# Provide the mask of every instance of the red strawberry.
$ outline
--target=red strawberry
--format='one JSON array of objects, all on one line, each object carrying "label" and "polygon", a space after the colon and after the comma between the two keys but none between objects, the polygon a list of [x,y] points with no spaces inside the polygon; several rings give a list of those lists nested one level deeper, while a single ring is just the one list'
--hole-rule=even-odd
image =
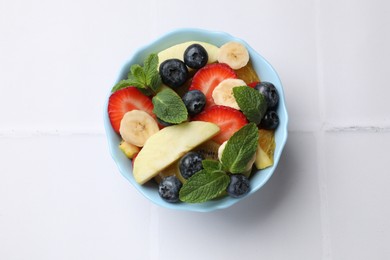
[{"label": "red strawberry", "polygon": [[230,78],[237,78],[236,72],[227,65],[223,63],[216,63],[207,65],[198,71],[197,71],[192,80],[192,83],[189,90],[199,90],[205,94],[206,98],[206,107],[208,107],[215,104],[212,97],[212,93],[215,88],[219,83],[225,79]]},{"label": "red strawberry", "polygon": [[251,82],[253,83],[249,83],[248,86],[252,88],[253,88],[259,83],[261,82]]},{"label": "red strawberry", "polygon": [[217,124],[220,128],[220,133],[212,139],[221,144],[225,141],[229,139],[232,135],[242,127],[248,123],[248,122],[244,114],[240,111],[229,107],[216,105],[208,108],[203,111],[192,119],[192,121],[202,121],[211,122]]},{"label": "red strawberry", "polygon": [[108,106],[108,113],[110,120],[112,126],[115,132],[119,133],[120,123],[125,113],[129,111],[137,109],[138,110],[142,110],[148,113],[154,117],[153,110],[153,104],[150,98],[146,96],[135,87],[126,87],[115,92],[110,96]]}]

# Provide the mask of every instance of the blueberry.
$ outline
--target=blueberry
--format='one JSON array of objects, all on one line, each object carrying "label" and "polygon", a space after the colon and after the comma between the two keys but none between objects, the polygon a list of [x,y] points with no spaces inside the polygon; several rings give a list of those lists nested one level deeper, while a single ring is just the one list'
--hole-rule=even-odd
[{"label": "blueberry", "polygon": [[235,198],[238,198],[243,196],[248,193],[250,188],[250,184],[248,178],[245,176],[241,174],[234,174],[230,175],[230,182],[226,190],[229,195]]},{"label": "blueberry", "polygon": [[189,67],[195,69],[199,69],[206,65],[208,60],[208,54],[206,50],[202,45],[198,44],[192,44],[185,50],[183,60],[184,58],[184,63]]},{"label": "blueberry", "polygon": [[203,169],[202,162],[204,158],[202,154],[195,152],[189,152],[181,158],[179,165],[180,172],[183,177],[183,178],[187,179],[189,178],[197,172]]},{"label": "blueberry", "polygon": [[259,124],[260,128],[271,130],[275,129],[278,127],[279,123],[279,119],[278,115],[275,111],[271,110],[270,110],[266,112],[266,113]]},{"label": "blueberry", "polygon": [[188,77],[188,69],[184,62],[178,59],[168,59],[160,64],[159,70],[161,78],[164,84],[165,84],[170,87],[175,88],[182,86],[186,81]]},{"label": "blueberry", "polygon": [[259,91],[265,97],[268,107],[269,110],[276,110],[277,106],[279,102],[279,95],[277,90],[273,84],[269,82],[264,81],[257,84],[256,83],[255,89]]},{"label": "blueberry", "polygon": [[179,201],[179,192],[182,186],[182,184],[179,179],[175,176],[169,176],[162,179],[159,185],[159,187],[158,191],[161,198],[168,202],[174,203]]},{"label": "blueberry", "polygon": [[190,115],[195,115],[201,112],[205,106],[206,102],[206,98],[204,94],[201,91],[197,90],[191,90],[184,94],[182,98],[183,101],[186,107],[189,114]]}]

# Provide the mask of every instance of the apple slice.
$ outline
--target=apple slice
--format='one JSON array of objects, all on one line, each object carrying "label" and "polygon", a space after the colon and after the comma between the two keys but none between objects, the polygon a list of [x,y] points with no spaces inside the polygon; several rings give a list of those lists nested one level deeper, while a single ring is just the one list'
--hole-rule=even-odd
[{"label": "apple slice", "polygon": [[257,150],[256,155],[255,164],[258,170],[259,169],[264,169],[273,165],[274,161],[274,153],[276,144],[275,141],[275,134],[274,130],[271,130],[259,129],[259,141]]},{"label": "apple slice", "polygon": [[217,61],[217,58],[219,47],[216,46],[205,42],[197,41],[189,41],[187,42],[181,43],[170,47],[158,53],[159,63],[158,67],[159,67],[161,63],[168,59],[172,59],[175,58],[179,59],[183,61],[183,57],[184,53],[188,46],[189,46],[196,43],[202,45],[206,50],[208,54],[208,63],[213,63]]},{"label": "apple slice", "polygon": [[119,146],[120,150],[129,158],[132,159],[140,150],[140,148],[132,144],[125,142],[127,141],[122,140]]},{"label": "apple slice", "polygon": [[150,137],[136,157],[134,162],[133,175],[138,184],[143,184],[157,175],[161,171],[169,166],[189,151],[218,134],[220,130],[216,124],[207,122],[197,121],[193,121],[191,122],[184,123],[177,125],[169,126],[162,129]]}]

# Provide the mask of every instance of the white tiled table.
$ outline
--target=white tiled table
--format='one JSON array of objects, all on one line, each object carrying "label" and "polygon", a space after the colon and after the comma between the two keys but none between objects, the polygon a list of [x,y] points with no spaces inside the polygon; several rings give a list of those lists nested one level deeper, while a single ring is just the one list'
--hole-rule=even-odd
[{"label": "white tiled table", "polygon": [[[328,0],[287,0],[241,1],[199,1],[195,3],[179,1],[54,1],[0,0],[0,260],[31,259],[134,259],[138,260],[209,259],[259,259],[390,260],[390,101],[389,77],[390,73],[390,2],[383,0]],[[122,63],[134,49],[177,27],[194,27],[225,31],[244,39],[270,61],[279,73],[283,83],[290,117],[289,138],[278,168],[268,184],[255,195],[228,209],[211,213],[177,212],[155,206],[141,196],[119,173],[108,152],[102,121],[103,103]]]}]

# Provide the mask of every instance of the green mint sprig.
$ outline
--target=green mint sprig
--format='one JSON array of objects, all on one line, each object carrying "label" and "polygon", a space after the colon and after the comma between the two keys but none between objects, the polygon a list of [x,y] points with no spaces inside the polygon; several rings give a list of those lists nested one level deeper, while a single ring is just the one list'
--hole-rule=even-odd
[{"label": "green mint sprig", "polygon": [[207,201],[217,197],[220,194],[226,189],[230,181],[229,176],[223,171],[215,171],[201,170],[192,176],[185,182],[180,190],[179,195],[180,200],[184,202],[191,203],[199,203]]},{"label": "green mint sprig", "polygon": [[147,95],[155,95],[158,91],[161,85],[161,78],[158,71],[158,54],[151,54],[144,60],[144,66],[137,64],[132,65],[128,74],[128,79],[124,79],[119,82],[112,88],[112,93],[120,89],[124,88],[128,86],[134,86]]},{"label": "green mint sprig", "polygon": [[229,172],[234,174],[237,173],[242,173],[246,170],[247,165],[253,157],[256,152],[257,148],[259,135],[258,134],[258,129],[255,123],[249,123],[241,128],[240,130],[233,134],[233,135],[228,141],[222,153],[221,162],[224,168]]},{"label": "green mint sprig", "polygon": [[209,171],[223,171],[223,166],[219,161],[215,160],[206,159],[202,161],[202,165],[204,170]]},{"label": "green mint sprig", "polygon": [[254,122],[256,125],[260,123],[261,120],[265,114],[267,109],[267,104],[265,99],[263,95],[254,89],[246,86],[233,87],[233,94],[235,99],[241,110],[250,122]]},{"label": "green mint sprig", "polygon": [[236,174],[244,172],[249,162],[256,152],[258,140],[258,129],[254,123],[249,123],[236,132],[228,141],[222,154],[221,162],[214,160],[203,160],[202,163],[203,169],[192,176],[184,183],[179,193],[179,197],[181,201],[189,203],[201,203],[215,198],[223,194],[229,184],[230,180],[228,173]]},{"label": "green mint sprig", "polygon": [[152,100],[154,106],[153,113],[160,119],[168,123],[175,124],[180,124],[188,119],[188,113],[185,105],[180,97],[176,92],[171,89],[167,87],[162,90],[155,95]]}]

